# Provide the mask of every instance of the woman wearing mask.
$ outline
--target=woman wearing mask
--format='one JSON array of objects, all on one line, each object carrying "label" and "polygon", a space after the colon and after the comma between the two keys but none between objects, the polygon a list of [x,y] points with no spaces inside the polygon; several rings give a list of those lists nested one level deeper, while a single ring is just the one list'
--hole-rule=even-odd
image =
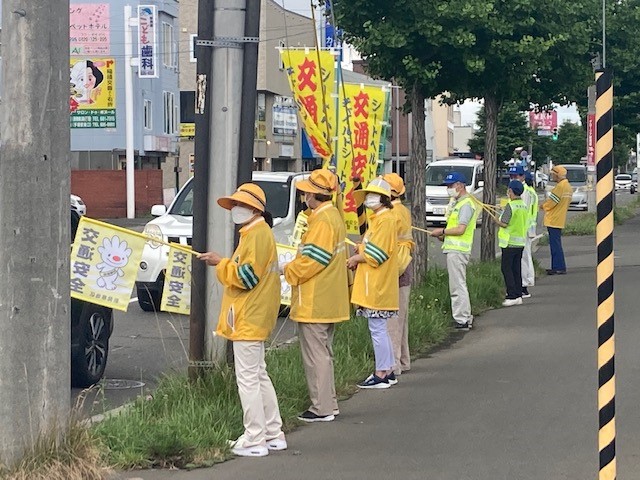
[{"label": "woman wearing mask", "polygon": [[269,337],[276,321],[280,304],[280,284],[275,239],[268,223],[270,216],[266,211],[266,198],[262,189],[254,184],[242,184],[231,196],[219,198],[218,204],[231,212],[233,223],[242,225],[238,247],[230,258],[223,258],[215,252],[201,253],[198,258],[215,267],[218,280],[224,287],[222,305],[216,333],[233,342],[236,378],[243,411],[244,432],[233,444],[232,453],[241,456],[266,456],[270,450],[285,450],[287,446],[275,391],[266,370],[264,341]]},{"label": "woman wearing mask", "polygon": [[372,389],[385,389],[398,382],[393,374],[395,361],[392,345],[388,332],[387,321],[398,313],[399,303],[399,291],[398,282],[394,280],[398,277],[396,219],[392,212],[390,185],[381,177],[370,182],[366,188],[354,193],[365,196],[364,205],[373,212],[370,218],[370,223],[356,254],[347,260],[348,268],[356,270],[351,303],[357,306],[356,315],[367,318],[373,344],[375,360],[375,372],[357,385],[361,388]]}]

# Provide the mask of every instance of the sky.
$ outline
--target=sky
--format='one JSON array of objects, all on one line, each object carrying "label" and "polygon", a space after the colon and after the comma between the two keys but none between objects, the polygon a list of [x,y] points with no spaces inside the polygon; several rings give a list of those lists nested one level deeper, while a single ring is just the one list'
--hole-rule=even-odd
[{"label": "sky", "polygon": [[[274,0],[288,10],[293,11],[299,14],[311,17],[311,0]],[[462,121],[462,125],[474,124],[476,120],[478,111],[482,106],[480,102],[468,101],[460,106]],[[571,106],[565,107],[559,105],[556,109],[558,112],[558,120],[559,124],[567,122],[580,123],[580,118],[576,108]],[[316,19],[320,19],[320,12],[317,12]],[[318,3],[317,0],[313,3]]]}]

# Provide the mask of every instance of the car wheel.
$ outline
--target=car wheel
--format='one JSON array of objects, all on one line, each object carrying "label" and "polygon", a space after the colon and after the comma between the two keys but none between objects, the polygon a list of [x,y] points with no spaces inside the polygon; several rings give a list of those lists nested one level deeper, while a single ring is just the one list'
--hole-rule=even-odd
[{"label": "car wheel", "polygon": [[108,309],[92,304],[88,304],[83,308],[79,322],[80,328],[79,348],[71,363],[71,371],[72,385],[76,387],[88,387],[98,382],[103,376],[107,364],[109,345],[109,339],[111,331],[111,314]]},{"label": "car wheel", "polygon": [[160,307],[162,296],[162,287],[158,290],[150,290],[145,287],[139,287],[137,290],[138,303],[140,307],[143,311],[150,312],[155,312],[160,311]]}]

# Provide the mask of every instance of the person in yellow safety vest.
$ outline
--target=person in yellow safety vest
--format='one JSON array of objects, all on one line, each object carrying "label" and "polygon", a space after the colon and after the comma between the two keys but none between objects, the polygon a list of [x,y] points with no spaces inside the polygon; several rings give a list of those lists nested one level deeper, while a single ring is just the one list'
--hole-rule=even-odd
[{"label": "person in yellow safety vest", "polygon": [[442,249],[446,256],[453,319],[456,330],[467,331],[474,325],[466,279],[466,271],[470,258],[473,242],[478,212],[478,208],[466,190],[466,178],[460,172],[449,172],[442,183],[447,187],[447,194],[454,199],[447,222],[446,227],[434,229],[430,235],[443,241]]},{"label": "person in yellow safety vest", "polygon": [[285,280],[292,286],[292,296],[290,318],[298,323],[300,346],[311,404],[307,410],[297,417],[306,422],[331,422],[339,412],[335,389],[333,354],[332,346],[336,323],[350,319],[350,304],[346,266],[347,256],[345,243],[346,227],[338,209],[332,203],[332,197],[338,188],[337,176],[328,170],[314,170],[308,179],[298,183],[297,188],[305,194],[305,204],[313,210],[308,219],[308,228],[302,239],[296,258],[284,267]]},{"label": "person in yellow safety vest", "polygon": [[408,311],[410,294],[413,277],[411,255],[415,247],[413,240],[411,224],[411,212],[401,203],[406,191],[403,179],[396,173],[388,173],[383,178],[390,184],[393,208],[392,212],[396,218],[396,225],[398,240],[399,291],[399,314],[388,321],[388,330],[391,338],[395,361],[394,373],[397,377],[403,372],[410,370],[410,355],[408,339]]},{"label": "person in yellow safety vest", "polygon": [[532,240],[536,234],[538,207],[539,200],[536,190],[525,182],[526,174],[532,175],[521,166],[514,166],[509,169],[510,180],[519,180],[524,185],[524,190],[521,197],[529,212],[529,224],[525,241],[525,246],[523,251],[521,267],[522,283],[522,299],[530,298],[531,294],[529,288],[535,286],[535,273],[531,249],[532,245]]},{"label": "person in yellow safety vest", "polygon": [[566,177],[568,172],[563,166],[557,165],[551,169],[551,180],[557,184],[549,194],[547,200],[539,207],[545,212],[544,217],[544,225],[548,230],[549,242],[551,257],[551,268],[546,271],[548,275],[559,275],[566,274],[566,263],[562,246],[562,231],[565,227],[567,214],[573,195],[573,189]]},{"label": "person in yellow safety vest", "polygon": [[521,198],[525,188],[520,180],[511,180],[508,186],[509,201],[496,223],[500,226],[498,234],[499,244],[502,250],[501,268],[506,286],[507,294],[502,306],[508,307],[522,304],[522,281],[521,268],[522,256],[530,223],[530,210]]},{"label": "person in yellow safety vest", "polygon": [[395,360],[387,323],[391,318],[397,315],[399,307],[399,291],[398,282],[394,280],[398,277],[396,219],[392,212],[390,185],[381,176],[370,182],[366,188],[356,191],[355,195],[364,197],[364,205],[373,212],[362,243],[358,246],[357,253],[348,259],[347,264],[350,269],[356,270],[351,301],[357,308],[356,315],[367,318],[373,345],[375,360],[375,372],[357,385],[364,389],[385,389],[398,382],[393,372]]},{"label": "person in yellow safety vest", "polygon": [[270,335],[275,325],[279,311],[281,285],[279,273],[275,240],[270,227],[271,216],[266,210],[266,197],[263,190],[255,184],[248,183],[240,186],[231,196],[219,198],[218,205],[230,211],[234,224],[241,225],[239,243],[231,258],[224,258],[216,252],[209,252],[197,255],[197,258],[216,268],[217,279],[224,287],[222,303],[216,334],[232,341],[237,385],[243,411],[244,433],[232,445],[232,452],[238,456],[259,457],[266,456],[270,450],[285,450],[287,446],[275,390],[266,370],[265,357],[265,341]]}]

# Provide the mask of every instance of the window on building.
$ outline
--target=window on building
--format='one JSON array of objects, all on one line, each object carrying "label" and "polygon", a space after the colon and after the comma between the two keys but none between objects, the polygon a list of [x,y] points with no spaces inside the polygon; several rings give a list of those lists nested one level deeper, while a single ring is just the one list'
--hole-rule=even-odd
[{"label": "window on building", "polygon": [[144,127],[146,130],[150,130],[153,128],[152,115],[152,104],[151,100],[145,99],[144,102]]},{"label": "window on building", "polygon": [[[285,68],[284,61],[283,63],[282,58],[280,58],[279,63],[279,68],[280,70],[284,70]],[[286,46],[286,44],[284,40],[280,40],[279,43],[280,49],[284,49]]]},{"label": "window on building", "polygon": [[164,101],[163,132],[169,135],[177,133],[177,108],[175,101],[175,96],[173,92],[163,92]]},{"label": "window on building", "polygon": [[173,27],[170,23],[163,22],[162,27],[163,58],[163,64],[167,67],[171,68],[176,67],[176,62],[174,44],[174,36]]},{"label": "window on building", "polygon": [[195,63],[197,62],[196,55],[196,46],[197,34],[190,34],[190,51],[189,49],[190,55],[190,61],[191,63]]},{"label": "window on building", "polygon": [[195,91],[180,91],[180,123],[195,123]]}]

